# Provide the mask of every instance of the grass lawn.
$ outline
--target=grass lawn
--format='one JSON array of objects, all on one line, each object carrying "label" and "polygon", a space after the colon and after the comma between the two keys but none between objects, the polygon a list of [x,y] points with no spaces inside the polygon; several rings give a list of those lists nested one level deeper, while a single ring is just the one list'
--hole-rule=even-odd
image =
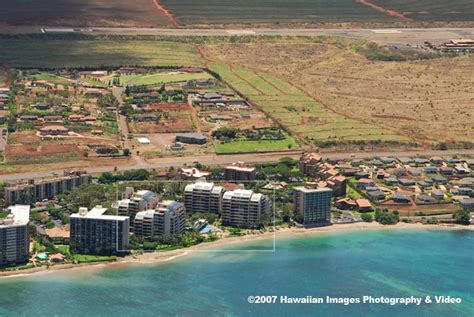
[{"label": "grass lawn", "polygon": [[347,197],[354,199],[359,199],[364,198],[364,197],[360,195],[357,191],[350,186],[347,186]]},{"label": "grass lawn", "polygon": [[61,77],[50,73],[42,72],[41,73],[29,77],[30,79],[41,80],[46,80],[52,83],[63,85],[61,84],[69,84],[69,81]]},{"label": "grass lawn", "polygon": [[73,260],[77,260],[79,263],[83,263],[109,261],[114,261],[118,258],[115,256],[102,256],[90,255],[72,254],[72,258]]},{"label": "grass lawn", "polygon": [[202,60],[195,47],[189,44],[163,41],[139,40],[55,40],[33,39],[0,39],[0,60],[8,67],[34,67],[55,68],[76,67],[127,66],[187,66],[198,67],[203,66]]},{"label": "grass lawn", "polygon": [[69,249],[69,245],[57,245],[56,248],[59,252],[65,255],[70,255]]},{"label": "grass lawn", "polygon": [[262,140],[258,141],[244,140],[237,140],[225,143],[221,143],[217,140],[214,144],[216,153],[221,154],[240,153],[255,152],[276,151],[292,149],[295,149],[299,146],[293,137],[287,135],[285,139],[279,140]]}]

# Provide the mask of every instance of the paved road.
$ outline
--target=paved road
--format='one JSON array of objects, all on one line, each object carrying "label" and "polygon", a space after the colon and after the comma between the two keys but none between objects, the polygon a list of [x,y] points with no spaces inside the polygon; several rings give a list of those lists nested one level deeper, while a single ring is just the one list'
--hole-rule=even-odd
[{"label": "paved road", "polygon": [[[290,157],[297,158],[301,155],[301,151],[292,151],[290,152],[284,152],[253,154],[229,155],[212,155],[192,157],[173,157],[150,160],[146,161],[142,159],[137,161],[134,165],[117,167],[117,171],[123,171],[139,169],[156,169],[172,167],[180,167],[192,164],[193,160],[198,160],[201,164],[213,166],[229,164],[238,161],[243,161],[249,163],[259,163],[276,161],[283,157]],[[427,157],[434,156],[451,156],[455,155],[468,156],[474,156],[474,150],[460,150],[458,151],[411,151],[399,152],[395,151],[389,152],[361,152],[352,154],[348,152],[344,153],[325,153],[321,156],[326,159],[338,159],[363,158],[367,158],[385,156],[401,157],[422,155]],[[40,171],[14,174],[0,175],[0,181],[11,181],[47,177],[51,176],[55,173],[62,174],[63,170],[52,170],[50,171]],[[101,167],[87,168],[88,173],[95,174],[114,170],[114,167],[109,166],[107,167]]]},{"label": "paved road", "polygon": [[440,44],[450,39],[459,38],[474,38],[474,28],[402,28],[398,29],[390,28],[379,29],[353,28],[348,29],[296,28],[279,28],[273,29],[269,28],[247,29],[232,30],[230,29],[195,29],[139,28],[116,28],[96,27],[92,28],[52,27],[2,27],[1,33],[72,33],[95,34],[139,35],[161,35],[184,36],[220,36],[243,35],[270,35],[311,36],[332,35],[357,37],[366,38],[382,44],[408,44],[419,45],[426,41],[430,41],[436,44]]}]

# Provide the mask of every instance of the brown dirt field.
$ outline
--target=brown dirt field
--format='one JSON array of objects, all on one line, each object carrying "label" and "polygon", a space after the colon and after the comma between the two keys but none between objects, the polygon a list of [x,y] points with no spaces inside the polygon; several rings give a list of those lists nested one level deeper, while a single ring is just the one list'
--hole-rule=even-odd
[{"label": "brown dirt field", "polygon": [[78,160],[82,159],[82,153],[78,147],[72,144],[54,144],[28,145],[12,144],[7,146],[5,158],[7,162],[13,164],[46,163],[59,162],[63,161]]},{"label": "brown dirt field", "polygon": [[214,150],[213,146],[210,142],[205,145],[195,145],[185,144],[184,149],[177,151],[170,150],[169,146],[175,141],[175,133],[156,133],[154,134],[148,134],[142,135],[151,141],[151,144],[143,145],[137,142],[136,137],[132,141],[132,151],[134,152],[139,151],[141,156],[146,159],[155,159],[161,157],[166,157],[187,156],[191,157],[199,155],[213,154]]},{"label": "brown dirt field", "polygon": [[190,118],[171,118],[167,119],[161,119],[158,123],[150,122],[140,122],[128,123],[133,133],[145,134],[156,133],[170,133],[187,132],[191,132],[195,130],[193,126],[192,122]]},{"label": "brown dirt field", "polygon": [[11,164],[5,165],[0,166],[0,175],[15,173],[19,173],[35,171],[47,171],[65,169],[86,168],[90,167],[111,166],[124,166],[134,164],[134,160],[130,158],[118,158],[114,159],[106,158],[88,158],[87,160],[73,161],[66,161],[51,163],[23,164],[19,164],[15,165]]},{"label": "brown dirt field", "polygon": [[150,27],[174,25],[173,19],[165,15],[163,11],[158,9],[154,1],[150,0],[48,0],[39,1],[19,0],[12,1],[8,0],[0,0],[0,25],[11,25],[15,26],[20,25],[74,26],[133,27]]},{"label": "brown dirt field", "polygon": [[348,39],[327,38],[314,40],[284,39],[277,41],[261,41],[250,43],[228,43],[211,44],[205,45],[205,54],[210,59],[273,74],[293,84],[335,112],[360,121],[385,127],[421,142],[426,141],[465,141],[472,142],[474,138],[473,112],[474,94],[474,78],[468,70],[474,68],[474,58],[467,56],[452,58],[438,58],[429,60],[390,62],[369,60],[355,50],[363,43]]},{"label": "brown dirt field", "polygon": [[39,146],[27,145],[10,145],[8,148],[8,155],[16,155],[21,156],[19,155],[38,156],[44,156],[50,154],[52,155],[62,153],[66,153],[72,150],[78,155],[82,155],[81,154],[77,146],[78,145],[66,144],[44,144]]},{"label": "brown dirt field", "polygon": [[30,144],[38,143],[40,142],[40,138],[36,135],[34,131],[30,131],[26,132],[18,132],[10,134],[9,138],[11,142],[15,143]]},{"label": "brown dirt field", "polygon": [[441,204],[419,205],[414,204],[410,205],[406,205],[402,204],[398,205],[385,205],[383,204],[379,206],[382,208],[386,208],[391,211],[396,210],[400,212],[400,216],[414,216],[418,212],[422,212],[426,215],[429,215],[443,213],[449,213],[453,212],[457,209],[457,205],[450,203],[452,204]]}]

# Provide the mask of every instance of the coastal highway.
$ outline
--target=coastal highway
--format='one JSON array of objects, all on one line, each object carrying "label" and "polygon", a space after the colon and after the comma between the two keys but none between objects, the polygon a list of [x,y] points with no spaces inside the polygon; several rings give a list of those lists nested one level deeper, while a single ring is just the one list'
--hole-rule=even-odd
[{"label": "coastal highway", "polygon": [[[188,157],[172,157],[147,160],[140,158],[133,165],[123,166],[117,166],[117,171],[122,171],[141,169],[154,169],[167,168],[172,166],[176,168],[192,165],[193,160],[205,165],[215,166],[229,164],[235,162],[242,161],[248,163],[259,163],[276,161],[284,157],[300,158],[302,151],[287,151],[285,152],[264,153],[256,154],[222,155],[212,155]],[[452,156],[456,155],[465,156],[474,156],[474,150],[437,151],[433,150],[425,151],[422,150],[418,151],[393,151],[385,152],[381,151],[367,152],[348,152],[320,153],[324,159],[340,159],[363,158],[368,158],[384,156],[401,157],[408,157],[423,156],[427,157],[436,156]],[[39,171],[33,171],[26,173],[6,174],[0,175],[0,181],[12,181],[48,177],[55,175],[62,175],[63,169],[59,170]],[[114,166],[106,166],[104,167],[97,167],[85,168],[89,174],[97,174],[105,172],[113,172]]]},{"label": "coastal highway", "polygon": [[465,38],[474,38],[474,28],[384,28],[378,29],[356,28],[267,28],[241,29],[208,29],[178,28],[124,28],[102,27],[35,27],[31,26],[17,27],[2,26],[0,33],[47,33],[51,34],[58,33],[72,33],[106,35],[154,35],[177,36],[212,36],[253,35],[270,36],[274,35],[289,36],[345,36],[363,38],[371,40],[382,44],[401,45],[405,44],[420,45],[425,41],[429,41],[435,44],[440,44],[450,39]]}]

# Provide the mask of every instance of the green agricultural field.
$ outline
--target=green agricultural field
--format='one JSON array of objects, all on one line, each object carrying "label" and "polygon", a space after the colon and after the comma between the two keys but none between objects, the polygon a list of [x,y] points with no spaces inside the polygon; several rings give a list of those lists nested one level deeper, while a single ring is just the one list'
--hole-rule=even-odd
[{"label": "green agricultural field", "polygon": [[[248,97],[252,102],[275,120],[281,124],[296,137],[310,139],[317,141],[402,141],[409,141],[406,137],[398,135],[388,130],[338,114],[329,110],[297,88],[279,78],[266,74],[258,74],[248,69],[238,68],[233,69],[228,65],[220,63],[212,63],[208,66],[216,72],[233,87]],[[229,145],[223,144],[225,150]]]},{"label": "green agricultural field", "polygon": [[0,59],[6,66],[13,67],[33,68],[37,67],[48,68],[80,67],[123,66],[183,66],[202,67],[203,63],[199,54],[194,46],[183,43],[143,40],[51,40],[29,39],[0,39]]},{"label": "green agricultural field", "polygon": [[285,139],[279,140],[260,140],[256,141],[250,140],[237,140],[229,142],[223,143],[218,142],[220,141],[215,141],[214,145],[216,153],[219,154],[244,153],[256,152],[275,151],[282,151],[291,149],[295,149],[299,146],[293,137],[286,135]]},{"label": "green agricultural field", "polygon": [[29,79],[34,80],[46,80],[52,83],[61,85],[71,83],[66,79],[64,78],[50,73],[42,72],[36,75],[29,76]]},{"label": "green agricultural field", "polygon": [[434,22],[435,21],[472,21],[474,14],[474,4],[472,0],[453,0],[449,1],[443,0],[421,0],[417,1],[397,0],[372,0],[370,2],[389,10],[394,10],[403,13],[408,18],[418,21]]},{"label": "green agricultural field", "polygon": [[394,18],[374,10],[354,0],[300,0],[296,1],[292,0],[221,0],[217,1],[213,0],[161,0],[162,4],[173,13],[179,23],[184,24],[214,24],[243,23],[247,24],[254,23],[270,23],[274,22],[283,23],[300,23],[311,22],[315,23],[334,22],[381,22],[394,21]]}]

